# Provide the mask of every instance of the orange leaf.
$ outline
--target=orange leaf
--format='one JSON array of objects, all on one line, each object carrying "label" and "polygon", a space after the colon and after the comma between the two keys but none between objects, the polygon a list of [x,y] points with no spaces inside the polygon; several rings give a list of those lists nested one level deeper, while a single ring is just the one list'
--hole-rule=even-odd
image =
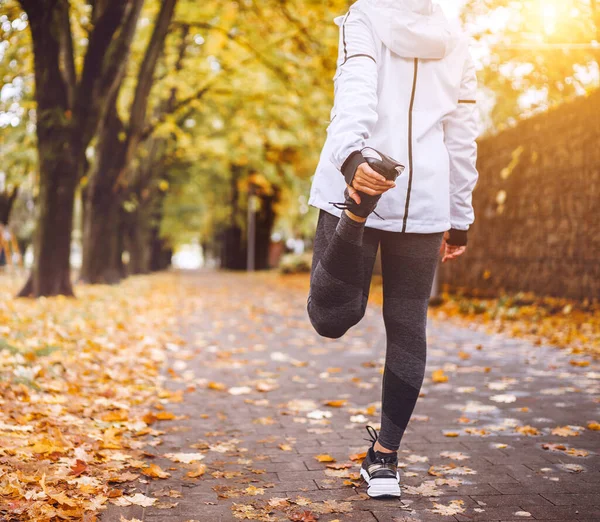
[{"label": "orange leaf", "polygon": [[335,460],[334,458],[327,454],[322,454],[315,456],[315,459],[320,462],[335,462]]},{"label": "orange leaf", "polygon": [[574,360],[570,360],[570,364],[573,366],[578,367],[587,367],[591,364],[590,363],[589,361],[582,361]]},{"label": "orange leaf", "polygon": [[173,420],[177,417],[173,413],[164,411],[165,412],[158,412],[155,417],[159,420]]},{"label": "orange leaf", "polygon": [[448,381],[448,377],[441,368],[432,372],[432,381],[435,383],[444,383]]},{"label": "orange leaf", "polygon": [[166,472],[156,464],[153,463],[148,467],[142,470],[142,473],[147,476],[153,478],[165,479],[171,476],[170,473]]},{"label": "orange leaf", "polygon": [[352,461],[362,461],[366,456],[367,451],[364,452],[355,454],[351,454],[348,458]]},{"label": "orange leaf", "polygon": [[196,466],[195,470],[189,471],[186,475],[187,477],[192,478],[198,478],[204,475],[206,471],[206,465],[202,463],[201,463]]},{"label": "orange leaf", "polygon": [[84,461],[77,459],[75,464],[71,467],[71,471],[68,475],[77,477],[83,473],[87,470],[87,465]]},{"label": "orange leaf", "polygon": [[330,400],[325,402],[325,406],[326,405],[331,407],[340,408],[347,404],[347,400]]}]

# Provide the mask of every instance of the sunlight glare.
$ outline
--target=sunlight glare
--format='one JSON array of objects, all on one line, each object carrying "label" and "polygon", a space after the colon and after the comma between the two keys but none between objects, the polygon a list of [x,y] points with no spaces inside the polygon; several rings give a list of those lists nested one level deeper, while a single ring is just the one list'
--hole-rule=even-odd
[{"label": "sunlight glare", "polygon": [[556,30],[557,12],[556,6],[551,3],[541,0],[542,6],[542,15],[544,28],[544,32],[549,35],[553,34]]}]

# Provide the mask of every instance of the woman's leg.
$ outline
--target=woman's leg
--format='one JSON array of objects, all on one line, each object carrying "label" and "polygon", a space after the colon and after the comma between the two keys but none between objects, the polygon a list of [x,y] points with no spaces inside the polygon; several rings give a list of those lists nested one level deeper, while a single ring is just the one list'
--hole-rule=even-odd
[{"label": "woman's leg", "polygon": [[322,210],[319,215],[315,239],[309,295],[307,308],[312,325],[321,336],[332,338],[339,338],[350,328],[359,322],[365,314],[374,262],[379,242],[380,231],[364,227],[364,223],[355,222],[344,213],[340,219]]},{"label": "woman's leg", "polygon": [[426,328],[428,303],[434,276],[439,257],[439,251],[443,234],[411,234],[386,232],[382,236],[382,260],[384,303],[383,310],[387,339],[386,361],[383,378],[381,428],[378,441],[384,449],[397,450],[418,398],[424,376],[426,361]]}]

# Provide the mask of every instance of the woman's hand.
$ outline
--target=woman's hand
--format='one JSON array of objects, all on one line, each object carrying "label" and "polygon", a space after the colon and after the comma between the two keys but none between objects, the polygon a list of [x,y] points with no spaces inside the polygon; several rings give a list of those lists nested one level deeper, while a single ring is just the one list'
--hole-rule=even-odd
[{"label": "woman's hand", "polygon": [[384,193],[388,190],[395,187],[396,185],[394,181],[387,180],[386,178],[375,171],[364,161],[357,169],[354,178],[352,182],[352,186],[348,186],[348,192],[350,196],[357,204],[361,203],[360,197],[357,191],[363,192],[365,194],[373,196],[380,195]]},{"label": "woman's hand", "polygon": [[453,260],[465,253],[467,246],[461,246],[451,245],[446,242],[449,236],[449,232],[445,232],[443,240],[442,245],[440,249],[440,253],[444,255],[442,260],[442,264],[448,261]]}]

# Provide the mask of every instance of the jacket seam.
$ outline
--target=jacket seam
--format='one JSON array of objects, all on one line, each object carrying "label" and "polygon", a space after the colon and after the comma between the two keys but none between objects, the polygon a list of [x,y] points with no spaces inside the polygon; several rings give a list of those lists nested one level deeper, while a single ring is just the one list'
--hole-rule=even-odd
[{"label": "jacket seam", "polygon": [[344,57],[344,63],[347,61],[348,57],[347,47],[346,34],[346,23],[350,15],[350,11],[349,11],[342,25],[342,37],[343,41]]},{"label": "jacket seam", "polygon": [[418,58],[414,58],[414,70],[412,90],[408,116],[409,120],[408,125],[408,146],[409,166],[410,164],[405,209],[403,223],[402,232],[406,231],[409,208],[410,200],[410,195],[412,187],[413,171],[413,159],[412,155],[413,143],[412,129],[413,123],[413,113],[418,71]]},{"label": "jacket seam", "polygon": [[376,65],[377,63],[377,61],[372,56],[367,54],[361,53],[362,54],[357,54],[346,57],[344,61],[340,66],[340,67],[344,65],[351,59],[361,57],[365,57],[370,58]]}]

